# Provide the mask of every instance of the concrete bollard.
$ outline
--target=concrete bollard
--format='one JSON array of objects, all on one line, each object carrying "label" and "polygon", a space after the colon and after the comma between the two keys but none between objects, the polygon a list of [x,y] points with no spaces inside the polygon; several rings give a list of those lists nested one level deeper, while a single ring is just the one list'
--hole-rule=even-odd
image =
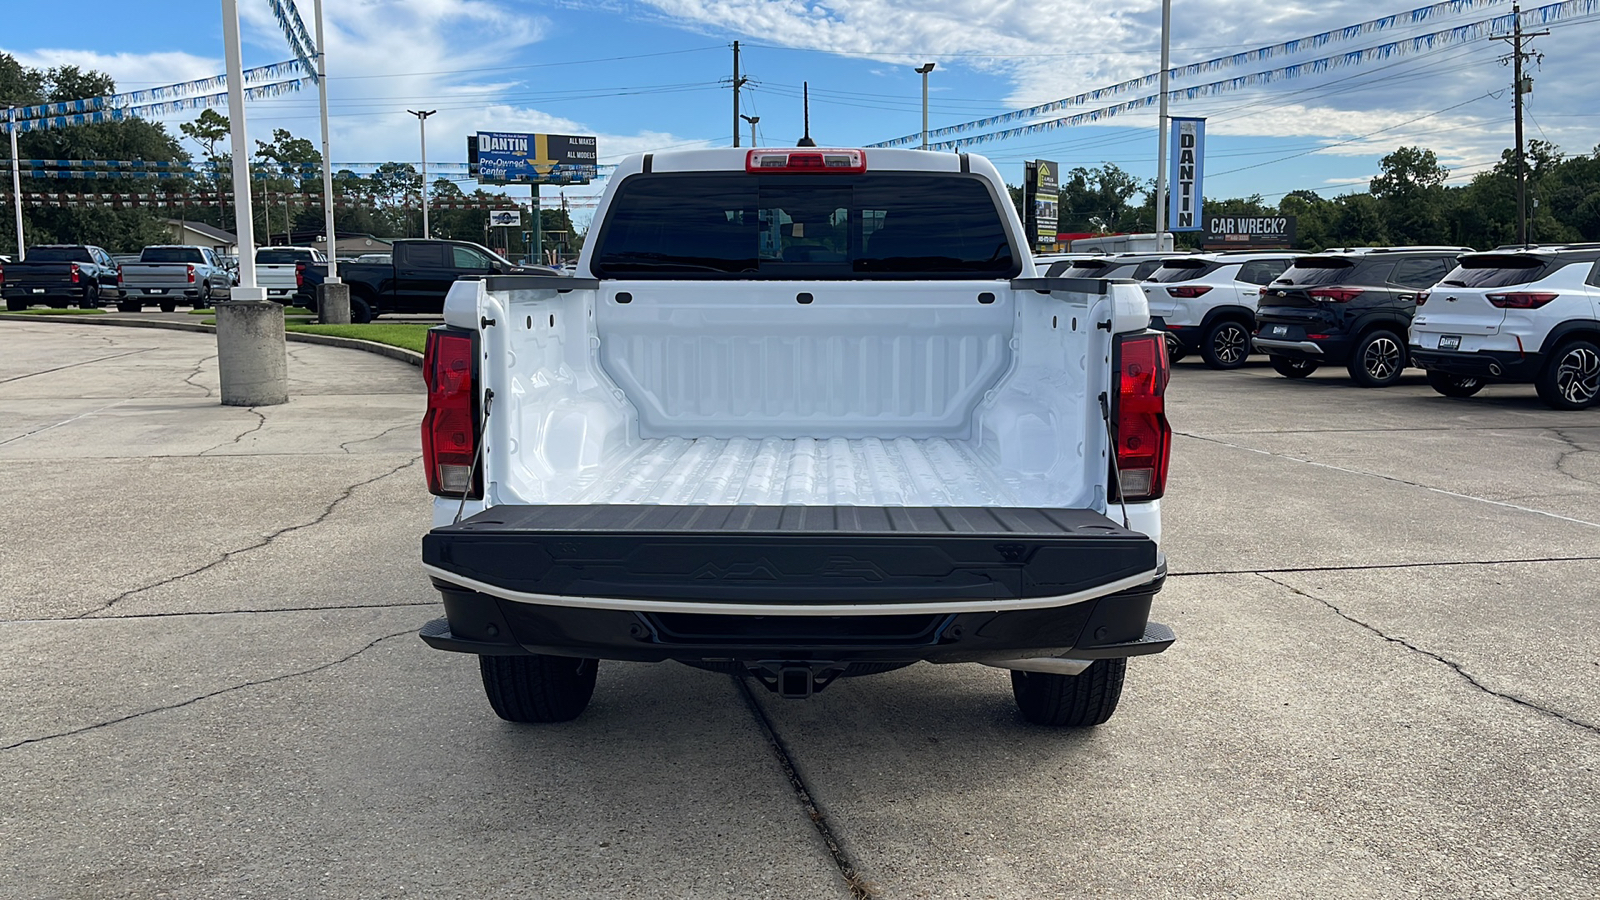
[{"label": "concrete bollard", "polygon": [[283,305],[273,301],[232,301],[216,304],[215,308],[222,404],[233,406],[261,406],[282,404],[288,402],[287,379],[287,360]]},{"label": "concrete bollard", "polygon": [[316,286],[315,290],[318,316],[318,321],[323,324],[351,324],[350,288],[348,284],[325,282]]}]

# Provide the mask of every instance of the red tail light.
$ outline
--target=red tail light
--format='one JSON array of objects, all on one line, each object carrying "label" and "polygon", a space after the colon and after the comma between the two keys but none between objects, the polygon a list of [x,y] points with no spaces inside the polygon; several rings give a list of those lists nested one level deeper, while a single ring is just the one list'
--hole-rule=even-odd
[{"label": "red tail light", "polygon": [[1141,334],[1120,338],[1117,347],[1116,463],[1121,499],[1128,501],[1154,500],[1163,495],[1170,459],[1172,433],[1165,414],[1164,394],[1170,374],[1164,337],[1159,334]]},{"label": "red tail light", "polygon": [[1511,293],[1486,294],[1486,299],[1495,307],[1505,309],[1538,309],[1549,303],[1558,297],[1558,293],[1534,292],[1515,292]]},{"label": "red tail light", "polygon": [[195,283],[196,279],[196,273],[195,266],[191,264],[187,266],[187,279],[190,284]]},{"label": "red tail light", "polygon": [[1341,303],[1347,303],[1360,296],[1364,290],[1360,288],[1332,287],[1328,288],[1313,288],[1308,293],[1314,299],[1318,299]]},{"label": "red tail light", "polygon": [[295,264],[295,280],[297,288],[303,288],[306,268],[306,263],[302,261]]},{"label": "red tail light", "polygon": [[1203,285],[1196,285],[1194,286],[1186,286],[1168,287],[1167,291],[1170,296],[1176,298],[1196,298],[1201,296],[1213,289],[1209,286]]},{"label": "red tail light", "polygon": [[439,496],[481,495],[481,474],[474,476],[473,465],[477,448],[476,404],[473,339],[468,332],[437,329],[428,331],[423,369],[427,387],[427,406],[420,433],[429,491]]},{"label": "red tail light", "polygon": [[77,263],[72,263],[70,266],[70,279],[72,283],[76,284],[80,282],[80,269]]},{"label": "red tail light", "polygon": [[1418,307],[1420,307],[1426,304],[1430,296],[1430,291],[1420,291],[1415,294],[1415,302]]},{"label": "red tail light", "polygon": [[116,268],[116,275],[119,286],[123,284],[124,277],[123,274],[123,268],[121,264],[118,264]]}]

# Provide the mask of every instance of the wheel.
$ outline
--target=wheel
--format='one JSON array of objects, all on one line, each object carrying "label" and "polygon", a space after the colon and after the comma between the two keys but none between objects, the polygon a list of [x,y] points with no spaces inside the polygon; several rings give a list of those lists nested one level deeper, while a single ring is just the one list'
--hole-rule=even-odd
[{"label": "wheel", "polygon": [[16,312],[25,311],[30,305],[26,299],[7,298],[6,303],[6,308],[8,312]]},{"label": "wheel", "polygon": [[1268,358],[1274,370],[1279,374],[1287,378],[1296,379],[1305,378],[1320,368],[1318,363],[1310,360],[1298,359],[1281,356],[1273,355]]},{"label": "wheel", "polygon": [[1485,386],[1484,380],[1474,377],[1455,375],[1429,370],[1426,374],[1428,383],[1436,392],[1447,397],[1464,398],[1473,396]]},{"label": "wheel", "polygon": [[202,294],[193,305],[193,309],[208,309],[212,306],[211,291],[209,284],[203,290]]},{"label": "wheel", "polygon": [[1249,354],[1251,337],[1245,325],[1235,319],[1219,320],[1208,329],[1200,347],[1201,356],[1208,367],[1214,369],[1234,369],[1243,366]]},{"label": "wheel", "polygon": [[1186,351],[1183,346],[1181,341],[1171,333],[1169,332],[1165,334],[1165,340],[1169,363],[1175,363],[1186,357]]},{"label": "wheel", "polygon": [[1600,349],[1593,340],[1576,339],[1559,346],[1535,381],[1535,385],[1540,398],[1552,408],[1563,410],[1579,410],[1593,405],[1600,394]]},{"label": "wheel", "polygon": [[1377,329],[1365,335],[1358,341],[1347,367],[1350,376],[1359,386],[1372,388],[1385,387],[1395,384],[1401,376],[1407,363],[1407,356],[1403,340],[1393,332],[1386,329]]},{"label": "wheel", "polygon": [[350,306],[351,322],[355,324],[363,324],[371,322],[373,318],[372,308],[365,298],[353,294],[350,299]]},{"label": "wheel", "polygon": [[80,309],[97,309],[101,307],[100,288],[96,285],[86,288],[86,295],[78,304]]},{"label": "wheel", "polygon": [[538,723],[570,721],[582,713],[590,701],[596,681],[598,660],[544,655],[512,656],[480,656],[480,671],[486,695],[496,714],[507,721],[523,723]]},{"label": "wheel", "polygon": [[176,301],[164,300],[159,302],[159,308],[161,312],[168,313],[174,312],[176,309]]},{"label": "wheel", "polygon": [[123,300],[117,304],[117,308],[120,312],[129,313],[142,311],[142,303],[138,301]]},{"label": "wheel", "polygon": [[1012,670],[1011,675],[1014,698],[1024,718],[1035,724],[1060,727],[1084,727],[1102,724],[1110,718],[1118,704],[1125,676],[1127,659],[1098,659],[1077,676]]}]

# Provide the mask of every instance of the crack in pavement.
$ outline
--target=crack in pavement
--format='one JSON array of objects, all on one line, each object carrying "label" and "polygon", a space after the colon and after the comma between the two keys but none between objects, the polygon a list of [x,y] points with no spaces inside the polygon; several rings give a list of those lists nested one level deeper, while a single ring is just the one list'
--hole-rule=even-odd
[{"label": "crack in pavement", "polygon": [[121,358],[151,351],[158,348],[141,348],[81,362],[67,364],[36,372],[0,379],[0,384],[8,383],[41,375],[92,364]]},{"label": "crack in pavement", "polygon": [[813,793],[800,773],[798,766],[764,709],[760,705],[749,686],[748,678],[735,675],[731,678],[744,698],[758,726],[766,738],[798,801],[822,840],[834,864],[843,878],[853,900],[875,900],[874,885],[861,877],[854,864],[835,836],[826,816],[817,806]]},{"label": "crack in pavement", "polygon": [[196,384],[191,380],[195,377],[199,376],[206,363],[210,361],[218,358],[217,354],[213,354],[198,361],[193,371],[183,379],[184,383],[204,391],[207,397],[213,396],[213,391],[209,386]]},{"label": "crack in pavement", "polygon": [[1246,452],[1287,460],[1342,473],[1374,478],[1408,486],[1451,497],[1483,503],[1499,507],[1537,515],[1592,528],[1600,529],[1600,523],[1563,515],[1539,509],[1462,493],[1407,480],[1400,477],[1325,463],[1281,453],[1236,444],[1216,438],[1204,437],[1196,434],[1174,431],[1175,435],[1227,447]]},{"label": "crack in pavement", "polygon": [[248,412],[256,416],[258,420],[256,424],[231,440],[201,451],[197,456],[202,456],[226,446],[239,444],[244,438],[262,429],[266,423],[266,416],[253,406],[246,408]]},{"label": "crack in pavement", "polygon": [[1480,681],[1460,664],[1440,654],[1422,648],[1405,639],[1391,636],[1380,629],[1345,612],[1335,604],[1262,573],[1260,577],[1293,593],[1322,605],[1339,617],[1368,631],[1381,639],[1443,664],[1479,691],[1595,734],[1600,734],[1600,725],[1592,724],[1530,701],[1512,694],[1492,689]]},{"label": "crack in pavement", "polygon": [[1600,556],[1574,556],[1570,557],[1518,558],[1487,560],[1470,560],[1367,564],[1333,565],[1296,567],[1170,572],[1168,578],[1225,575],[1256,575],[1354,571],[1463,566],[1486,566],[1508,564],[1528,564],[1591,561],[1600,561]]},{"label": "crack in pavement", "polygon": [[408,428],[420,428],[419,424],[415,422],[406,422],[387,429],[374,436],[365,438],[355,439],[341,443],[339,447],[344,453],[349,454],[353,452],[348,448],[354,444],[369,442],[378,440],[398,430]]},{"label": "crack in pavement", "polygon": [[264,614],[400,609],[413,607],[440,606],[439,600],[391,603],[341,604],[321,606],[307,606],[271,608],[183,611],[120,614],[115,616],[100,616],[85,618],[79,616],[45,617],[14,619],[0,619],[0,625],[18,625],[89,621],[118,622],[151,619],[240,615],[245,616]]},{"label": "crack in pavement", "polygon": [[98,408],[75,415],[61,421],[49,424],[17,436],[0,441],[0,445],[8,444],[62,426],[69,424],[80,419],[94,415],[136,398],[124,398]]},{"label": "crack in pavement", "polygon": [[1580,476],[1566,470],[1565,465],[1571,457],[1594,451],[1579,444],[1577,440],[1568,435],[1564,429],[1558,428],[1551,428],[1548,432],[1559,442],[1570,448],[1561,454],[1556,461],[1555,470],[1566,477],[1587,485],[1600,485],[1600,481]]},{"label": "crack in pavement", "polygon": [[361,648],[341,658],[306,669],[253,681],[249,681],[190,698],[183,701],[136,712],[84,726],[52,734],[29,738],[6,745],[0,745],[0,752],[12,750],[29,745],[85,733],[158,713],[179,709],[215,697],[252,687],[261,686],[326,670],[350,661],[385,641],[415,633],[415,629],[408,629],[374,639]]},{"label": "crack in pavement", "polygon": [[316,526],[326,520],[338,506],[351,497],[357,489],[389,477],[415,465],[423,457],[419,455],[407,462],[388,471],[347,487],[314,518],[310,521],[285,527],[269,534],[254,544],[227,551],[216,559],[199,567],[120,594],[98,607],[70,618],[79,619],[99,617],[118,603],[133,596],[182,580],[209,570],[227,561],[237,555],[244,554],[268,545],[284,535]]}]

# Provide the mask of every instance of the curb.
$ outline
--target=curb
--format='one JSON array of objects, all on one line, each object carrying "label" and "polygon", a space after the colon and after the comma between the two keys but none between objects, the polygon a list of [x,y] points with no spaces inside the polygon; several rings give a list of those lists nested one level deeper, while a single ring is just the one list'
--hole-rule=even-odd
[{"label": "curb", "polygon": [[[121,327],[150,328],[203,333],[215,333],[215,325],[168,321],[111,319],[101,316],[46,316],[0,313],[0,320],[35,322],[54,322]],[[286,340],[368,352],[421,367],[424,355],[404,348],[361,339],[285,331]]]}]

